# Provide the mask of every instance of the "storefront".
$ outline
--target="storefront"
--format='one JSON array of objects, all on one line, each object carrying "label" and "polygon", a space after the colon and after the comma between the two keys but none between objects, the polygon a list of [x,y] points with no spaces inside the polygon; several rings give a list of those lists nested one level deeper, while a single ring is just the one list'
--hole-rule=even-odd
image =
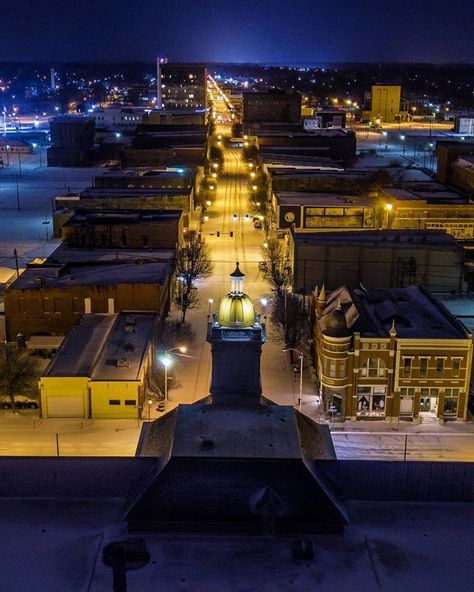
[{"label": "storefront", "polygon": [[357,398],[357,402],[356,417],[362,418],[371,417],[385,417],[386,411],[386,405],[387,385],[361,385],[358,387]]}]

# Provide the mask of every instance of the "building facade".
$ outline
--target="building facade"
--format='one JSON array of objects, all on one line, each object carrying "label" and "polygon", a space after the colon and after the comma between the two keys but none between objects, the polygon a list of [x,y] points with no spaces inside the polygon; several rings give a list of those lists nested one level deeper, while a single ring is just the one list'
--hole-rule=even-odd
[{"label": "building facade", "polygon": [[86,314],[63,342],[58,352],[39,380],[41,403],[41,418],[68,417],[102,419],[138,419],[147,413],[146,394],[151,388],[149,379],[154,367],[157,315],[133,312],[114,314]]},{"label": "building facade", "polygon": [[165,110],[182,109],[207,109],[207,67],[205,64],[191,63],[165,63],[160,65],[161,75],[161,96],[162,104]]},{"label": "building facade", "polygon": [[301,95],[298,93],[270,92],[243,92],[242,115],[242,120],[243,124],[265,122],[288,123],[299,123],[301,120]]},{"label": "building facade", "polygon": [[333,420],[392,419],[410,419],[416,421],[466,420],[472,361],[472,334],[427,292],[420,288],[412,286],[401,289],[382,290],[352,289],[343,286],[332,292],[327,300],[324,288],[312,298],[312,327],[316,346],[314,351],[320,392],[325,416]]},{"label": "building facade", "polygon": [[401,104],[401,87],[398,85],[381,85],[378,84],[371,87],[371,120],[380,120],[381,123],[392,123],[400,120],[401,114],[400,108]]},{"label": "building facade", "polygon": [[26,339],[36,335],[65,335],[77,324],[84,313],[112,313],[126,310],[151,311],[165,317],[169,308],[171,279],[173,272],[171,262],[157,262],[152,260],[122,261],[115,262],[48,265],[29,266],[4,292],[4,299],[7,341],[15,341],[18,334],[23,334]]}]

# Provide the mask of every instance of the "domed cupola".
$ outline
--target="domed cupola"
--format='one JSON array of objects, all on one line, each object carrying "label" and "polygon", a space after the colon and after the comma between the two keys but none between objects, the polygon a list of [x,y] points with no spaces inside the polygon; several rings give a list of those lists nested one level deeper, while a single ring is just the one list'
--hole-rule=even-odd
[{"label": "domed cupola", "polygon": [[351,333],[347,326],[346,319],[345,315],[342,309],[340,301],[338,301],[336,307],[328,314],[325,327],[323,331],[323,334],[329,337],[338,338],[344,338],[349,337]]},{"label": "domed cupola", "polygon": [[230,274],[231,280],[231,291],[221,301],[219,307],[217,321],[220,326],[232,328],[248,328],[253,326],[256,322],[256,316],[253,304],[250,298],[243,291],[243,280],[245,276],[241,271],[237,262],[235,270]]}]

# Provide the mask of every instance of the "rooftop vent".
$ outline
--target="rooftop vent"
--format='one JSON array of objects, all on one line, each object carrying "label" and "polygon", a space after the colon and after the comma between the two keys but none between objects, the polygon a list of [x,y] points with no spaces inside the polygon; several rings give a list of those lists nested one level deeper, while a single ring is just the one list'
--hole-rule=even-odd
[{"label": "rooftop vent", "polygon": [[126,357],[122,357],[116,360],[116,366],[119,367],[129,367],[129,365],[128,361]]},{"label": "rooftop vent", "polygon": [[123,346],[123,349],[126,351],[133,351],[135,350],[135,346],[130,342],[126,342]]}]

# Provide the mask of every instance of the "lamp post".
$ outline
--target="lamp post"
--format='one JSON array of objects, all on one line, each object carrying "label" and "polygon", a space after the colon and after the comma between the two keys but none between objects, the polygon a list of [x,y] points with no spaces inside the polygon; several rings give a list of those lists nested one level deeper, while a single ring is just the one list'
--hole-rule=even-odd
[{"label": "lamp post", "polygon": [[388,148],[388,135],[386,131],[382,131],[382,135],[384,136],[385,142],[385,149],[387,152]]},{"label": "lamp post", "polygon": [[212,298],[209,298],[208,301],[208,317],[212,316],[211,315],[211,307],[213,303],[214,302]]},{"label": "lamp post", "polygon": [[386,227],[388,230],[389,226],[389,219],[390,213],[393,209],[393,204],[389,203],[387,203],[385,204],[386,216]]},{"label": "lamp post", "polygon": [[405,155],[405,139],[406,139],[405,135],[400,135],[400,139],[403,143],[402,154]]},{"label": "lamp post", "polygon": [[151,406],[153,402],[152,400],[148,400],[148,422],[152,421],[151,420]]},{"label": "lamp post", "polygon": [[[163,357],[161,358],[161,362],[164,368],[164,393],[165,405],[169,404],[168,403],[168,368],[172,365],[173,361],[170,354],[175,352],[181,352],[183,355],[187,350],[187,348],[183,346],[178,346],[180,347],[176,347],[169,349],[165,350]],[[181,355],[178,353],[176,353],[176,355]]]},{"label": "lamp post", "polygon": [[296,348],[292,348],[288,347],[290,348],[286,348],[282,351],[293,351],[299,355],[300,365],[300,371],[299,390],[299,394],[298,405],[300,413],[302,412],[302,401],[303,379],[303,361],[304,357],[302,352]]}]

